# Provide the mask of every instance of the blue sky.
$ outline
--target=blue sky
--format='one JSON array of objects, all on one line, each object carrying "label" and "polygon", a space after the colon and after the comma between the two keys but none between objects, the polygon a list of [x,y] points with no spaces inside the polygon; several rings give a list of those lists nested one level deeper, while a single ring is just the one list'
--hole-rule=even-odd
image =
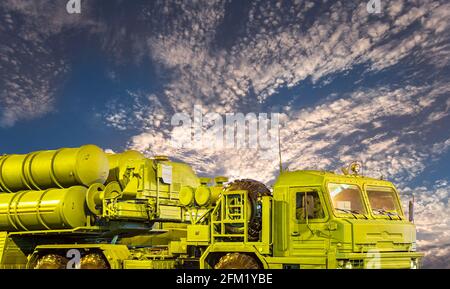
[{"label": "blue sky", "polygon": [[205,112],[230,113],[282,113],[281,136],[285,165],[292,169],[323,169],[336,171],[353,160],[363,160],[366,174],[378,177],[382,175],[396,183],[407,201],[409,195],[415,194],[419,245],[427,253],[426,266],[449,268],[450,246],[449,172],[450,166],[450,81],[450,3],[436,0],[393,1],[381,0],[381,14],[367,13],[366,1],[116,1],[83,0],[81,14],[68,15],[65,9],[67,1],[32,0],[3,0],[0,5],[0,153],[24,153],[35,150],[71,147],[92,143],[114,151],[137,149],[149,155],[165,154],[190,164],[201,174],[248,177],[271,183],[277,174],[278,156],[275,150],[180,148],[171,147],[171,117],[178,112],[192,114],[194,105],[201,105]]}]

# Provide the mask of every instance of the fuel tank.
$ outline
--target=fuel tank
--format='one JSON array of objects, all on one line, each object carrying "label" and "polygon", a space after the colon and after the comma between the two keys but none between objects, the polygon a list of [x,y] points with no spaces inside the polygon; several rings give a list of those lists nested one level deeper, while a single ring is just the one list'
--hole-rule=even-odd
[{"label": "fuel tank", "polygon": [[24,155],[8,155],[0,156],[0,192],[16,192],[24,190],[43,190],[51,188],[66,188],[78,185],[89,186],[95,183],[103,183],[107,180],[109,172],[109,163],[107,155],[99,147],[92,145],[87,145],[79,148],[65,148],[57,150],[39,151]]},{"label": "fuel tank", "polygon": [[51,189],[43,191],[23,191],[15,193],[5,194],[0,194],[0,231],[26,231],[43,230],[66,229],[74,228],[84,226],[86,222],[85,199],[87,188],[80,186],[75,186],[67,189]]}]

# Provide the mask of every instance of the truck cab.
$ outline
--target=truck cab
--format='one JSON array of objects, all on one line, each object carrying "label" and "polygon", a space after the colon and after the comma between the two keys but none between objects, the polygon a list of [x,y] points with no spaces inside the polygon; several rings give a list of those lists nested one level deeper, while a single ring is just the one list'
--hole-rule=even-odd
[{"label": "truck cab", "polygon": [[416,234],[415,227],[404,214],[398,192],[391,182],[356,175],[342,175],[321,171],[293,171],[281,173],[273,188],[273,257],[267,261],[275,268],[418,268],[422,254],[416,252]]}]

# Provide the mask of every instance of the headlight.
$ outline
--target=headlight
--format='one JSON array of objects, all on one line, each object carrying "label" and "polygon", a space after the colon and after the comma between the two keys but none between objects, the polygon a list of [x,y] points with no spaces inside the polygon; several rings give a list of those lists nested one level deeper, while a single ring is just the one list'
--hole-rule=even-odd
[{"label": "headlight", "polygon": [[411,251],[415,252],[417,249],[416,241],[415,243],[414,241],[411,245]]},{"label": "headlight", "polygon": [[411,264],[410,262],[411,266],[410,264],[410,269],[418,269],[418,264],[417,259],[411,259]]},{"label": "headlight", "polygon": [[346,269],[352,269],[353,268],[352,264],[348,259],[346,262],[345,260],[344,267]]}]

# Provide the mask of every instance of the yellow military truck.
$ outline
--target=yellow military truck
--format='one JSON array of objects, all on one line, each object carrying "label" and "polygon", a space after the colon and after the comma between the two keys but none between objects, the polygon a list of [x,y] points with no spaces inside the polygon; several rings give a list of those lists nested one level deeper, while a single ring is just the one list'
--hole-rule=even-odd
[{"label": "yellow military truck", "polygon": [[419,268],[422,254],[416,252],[415,225],[404,215],[398,193],[391,182],[360,176],[355,172],[341,175],[322,171],[282,171],[271,190],[258,181],[245,179],[228,182],[226,177],[199,178],[188,165],[171,161],[166,157],[146,158],[138,152],[130,151],[119,154],[107,154],[96,146],[88,145],[80,148],[36,152],[25,155],[5,155],[0,157],[0,268],[117,269],[159,269],[176,268],[235,269],[371,268]]}]

